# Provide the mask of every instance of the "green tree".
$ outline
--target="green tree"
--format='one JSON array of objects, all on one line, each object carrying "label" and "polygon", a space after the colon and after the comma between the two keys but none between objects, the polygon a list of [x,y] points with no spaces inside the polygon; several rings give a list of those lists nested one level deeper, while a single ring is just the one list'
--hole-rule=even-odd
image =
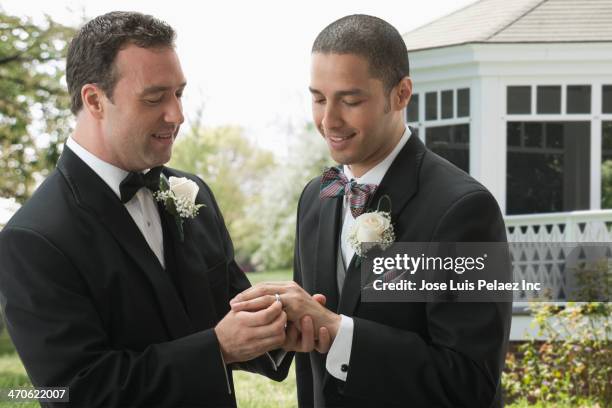
[{"label": "green tree", "polygon": [[55,164],[60,154],[61,146],[67,135],[71,115],[69,109],[69,100],[66,89],[61,83],[64,76],[64,58],[68,42],[74,33],[74,29],[57,23],[48,17],[44,23],[38,25],[27,19],[8,15],[0,9],[0,168],[2,172],[0,183],[0,196],[14,197],[21,202],[28,198],[34,185],[36,175],[45,176]]},{"label": "green tree", "polygon": [[312,124],[307,126],[294,142],[286,161],[280,165],[277,172],[283,176],[276,179],[274,183],[267,183],[263,192],[260,207],[257,211],[261,225],[261,244],[255,255],[254,260],[258,269],[263,270],[290,268],[293,261],[297,206],[301,194],[307,182],[321,173],[325,167],[333,165],[326,146]]},{"label": "green tree", "polygon": [[274,158],[272,153],[257,147],[244,136],[241,128],[229,126],[214,128],[203,128],[197,125],[192,128],[189,134],[178,139],[173,151],[173,157],[169,165],[198,175],[210,186],[218,202],[234,244],[237,261],[248,270],[251,265],[251,257],[259,245],[259,215],[252,211],[261,198],[259,193],[266,182],[267,177],[274,166]]}]

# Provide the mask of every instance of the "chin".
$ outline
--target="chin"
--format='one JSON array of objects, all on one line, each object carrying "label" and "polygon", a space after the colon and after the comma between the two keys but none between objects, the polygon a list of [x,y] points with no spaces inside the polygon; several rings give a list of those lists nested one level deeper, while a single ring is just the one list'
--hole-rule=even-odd
[{"label": "chin", "polygon": [[330,149],[330,155],[333,160],[337,163],[340,164],[345,165],[349,164],[353,162],[351,155],[342,152],[338,152]]}]

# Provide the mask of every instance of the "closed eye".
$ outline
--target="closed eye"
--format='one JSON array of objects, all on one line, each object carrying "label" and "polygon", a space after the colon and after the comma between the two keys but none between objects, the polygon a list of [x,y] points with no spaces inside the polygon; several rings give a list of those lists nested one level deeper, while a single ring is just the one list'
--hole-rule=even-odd
[{"label": "closed eye", "polygon": [[158,97],[160,98],[150,99],[144,99],[144,101],[146,104],[153,105],[160,103],[162,101],[163,97]]}]

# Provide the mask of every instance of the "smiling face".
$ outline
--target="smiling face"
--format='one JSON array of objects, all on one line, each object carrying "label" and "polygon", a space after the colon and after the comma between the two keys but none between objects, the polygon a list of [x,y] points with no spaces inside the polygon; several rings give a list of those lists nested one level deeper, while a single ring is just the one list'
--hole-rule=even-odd
[{"label": "smiling face", "polygon": [[410,81],[407,77],[388,93],[385,90],[382,80],[372,77],[370,72],[368,60],[355,54],[316,53],[312,53],[311,81],[310,88],[312,96],[312,108],[315,125],[326,141],[332,158],[338,163],[350,165],[353,173],[359,177],[384,159],[393,149],[403,134],[404,128],[401,112],[409,100],[411,88],[406,88]]},{"label": "smiling face", "polygon": [[184,121],[181,98],[186,82],[177,56],[174,50],[168,47],[156,48],[142,48],[135,45],[128,45],[118,53],[114,63],[118,80],[113,91],[112,100],[103,95],[101,99],[100,127],[101,136],[98,140],[99,145],[97,150],[101,153],[102,159],[127,171],[139,171],[161,165],[169,161],[171,157],[172,147],[180,126]]}]

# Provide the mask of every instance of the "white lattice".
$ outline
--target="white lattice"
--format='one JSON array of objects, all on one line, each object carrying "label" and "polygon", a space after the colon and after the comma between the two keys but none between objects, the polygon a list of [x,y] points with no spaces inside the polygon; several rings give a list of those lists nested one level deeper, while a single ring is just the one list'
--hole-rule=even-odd
[{"label": "white lattice", "polygon": [[595,211],[580,211],[559,213],[507,216],[505,220],[509,242],[612,242],[612,210],[599,210]]},{"label": "white lattice", "polygon": [[[530,282],[540,282],[546,287],[554,287],[556,292],[551,295],[557,299],[565,299],[568,292],[566,270],[566,261],[574,247],[569,243],[612,243],[612,210],[601,210],[599,211],[581,211],[562,213],[541,214],[518,216],[509,216],[505,218],[508,237],[508,241],[515,244],[511,248],[513,260],[513,272],[516,279],[524,279]],[[515,293],[515,302],[520,302],[543,294],[528,292]]]}]

